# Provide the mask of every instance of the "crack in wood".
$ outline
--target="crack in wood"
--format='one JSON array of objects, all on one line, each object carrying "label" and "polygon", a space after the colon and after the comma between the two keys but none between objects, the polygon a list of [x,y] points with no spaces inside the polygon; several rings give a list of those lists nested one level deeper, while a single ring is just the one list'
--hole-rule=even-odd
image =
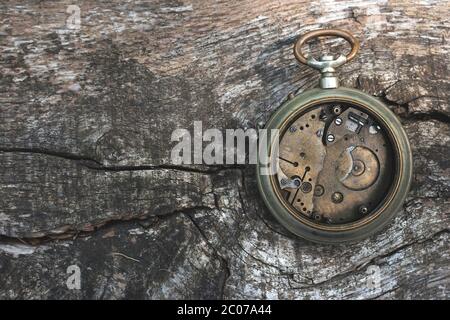
[{"label": "crack in wood", "polygon": [[118,166],[107,166],[94,159],[69,153],[59,152],[37,148],[5,148],[0,147],[0,153],[31,153],[52,156],[68,160],[72,160],[76,161],[81,165],[89,169],[95,170],[116,172],[129,171],[141,171],[164,170],[171,170],[196,173],[213,174],[226,170],[234,169],[238,169],[242,167],[242,165],[212,165],[200,167],[199,166],[195,167],[169,164],[152,165]]}]

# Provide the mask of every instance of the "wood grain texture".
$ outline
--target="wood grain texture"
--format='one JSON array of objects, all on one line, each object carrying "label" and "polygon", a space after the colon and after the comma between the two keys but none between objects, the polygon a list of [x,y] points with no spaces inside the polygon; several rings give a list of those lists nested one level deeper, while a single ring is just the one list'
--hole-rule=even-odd
[{"label": "wood grain texture", "polygon": [[[67,27],[69,1],[2,1],[0,12],[0,299],[30,298],[195,298],[386,299],[401,298],[448,299],[450,270],[449,241],[450,183],[450,90],[449,1],[200,1],[77,1],[81,16],[81,28],[75,31]],[[334,246],[312,244],[289,234],[274,220],[259,198],[253,166],[176,166],[170,163],[171,133],[176,128],[191,129],[194,121],[203,121],[203,128],[254,128],[263,124],[291,92],[302,92],[317,85],[318,73],[296,62],[291,51],[295,39],[304,32],[327,26],[350,30],[362,42],[358,57],[337,70],[343,86],[358,88],[383,100],[401,118],[411,142],[414,156],[414,184],[403,209],[389,227],[369,239],[353,244]],[[313,42],[307,49],[314,56],[325,50],[336,53],[348,50],[344,41]],[[66,268],[74,263],[82,269],[82,290],[68,290]],[[370,267],[380,267],[380,286],[373,288],[367,285]]]}]

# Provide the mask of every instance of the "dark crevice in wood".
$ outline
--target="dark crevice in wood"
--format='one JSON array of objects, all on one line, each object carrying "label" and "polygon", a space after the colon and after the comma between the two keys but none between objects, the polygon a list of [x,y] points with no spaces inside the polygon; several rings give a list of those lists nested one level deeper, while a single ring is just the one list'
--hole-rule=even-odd
[{"label": "dark crevice in wood", "polygon": [[413,121],[426,121],[433,120],[445,123],[450,123],[450,116],[441,112],[433,111],[434,112],[424,113],[412,113],[407,116],[406,119]]},{"label": "dark crevice in wood", "polygon": [[445,229],[439,231],[424,239],[421,239],[407,243],[396,248],[384,254],[380,255],[374,257],[368,261],[361,264],[357,265],[349,270],[342,273],[339,273],[323,281],[313,283],[312,285],[304,287],[292,287],[289,289],[304,289],[310,287],[318,288],[321,286],[328,284],[332,282],[339,281],[357,272],[361,272],[366,266],[373,265],[377,264],[376,261],[387,258],[418,244],[422,244],[427,242],[432,241],[437,238],[446,233],[450,233],[450,229]]},{"label": "dark crevice in wood", "polygon": [[226,284],[231,275],[229,264],[228,260],[221,255],[215,247],[211,243],[209,239],[202,228],[197,222],[193,216],[193,211],[185,211],[184,213],[186,216],[192,223],[196,229],[197,229],[207,245],[213,252],[215,257],[220,261],[223,269],[223,273],[221,282],[220,299],[224,300],[225,294]]},{"label": "dark crevice in wood", "polygon": [[[130,218],[115,217],[99,223],[90,224],[79,227],[68,227],[65,231],[61,232],[55,231],[62,228],[41,232],[39,232],[39,235],[35,236],[32,234],[22,237],[18,236],[14,236],[0,235],[0,243],[19,244],[23,244],[33,246],[40,246],[50,242],[59,241],[75,240],[76,239],[90,236],[95,233],[112,227],[125,224],[128,225],[134,225],[138,224],[145,229],[155,227],[160,222],[179,214],[201,210],[211,210],[211,207],[201,206],[196,206],[189,208],[175,211],[162,215],[150,215],[152,214],[138,216]],[[144,221],[152,218],[157,219],[158,222],[145,226]],[[91,230],[86,230],[88,228]]]},{"label": "dark crevice in wood", "polygon": [[102,164],[96,160],[86,157],[67,152],[48,150],[49,149],[34,148],[10,147],[0,147],[0,152],[9,153],[30,153],[46,155],[57,157],[69,160],[82,161],[84,165],[89,166],[102,166]]},{"label": "dark crevice in wood", "polygon": [[[256,257],[249,252],[238,242],[237,245],[241,250],[253,260],[263,265],[274,269],[277,270],[280,275],[287,274],[285,270],[284,270],[278,266],[267,262]],[[290,272],[289,274],[291,274]]]},{"label": "dark crevice in wood", "polygon": [[393,106],[401,110],[405,110],[405,113],[397,113],[397,116],[403,120],[410,121],[426,121],[433,120],[445,123],[450,123],[450,116],[444,113],[437,111],[432,111],[424,113],[414,113],[409,111],[409,103],[421,98],[428,97],[434,97],[432,96],[421,96],[411,100],[405,103],[400,104],[395,101],[388,99],[384,91],[378,98],[384,102],[385,104]]},{"label": "dark crevice in wood", "polygon": [[378,295],[372,298],[369,299],[372,300],[376,300],[384,297],[385,296],[390,294],[398,290],[399,288],[400,290],[400,286],[394,286],[392,289],[385,291]]},{"label": "dark crevice in wood", "polygon": [[391,256],[396,254],[408,248],[417,244],[425,243],[429,241],[433,241],[436,238],[440,237],[441,235],[450,233],[450,229],[448,228],[436,232],[430,236],[422,239],[415,239],[417,240],[402,245],[389,251],[389,252],[385,254],[379,255],[371,259],[369,262],[361,264],[357,269],[359,269],[371,264],[374,264],[375,261],[378,260],[384,259]]},{"label": "dark crevice in wood", "polygon": [[195,173],[212,174],[226,170],[239,169],[244,165],[212,165],[208,166],[204,165],[204,168],[169,164],[151,165],[121,166],[105,166],[98,161],[91,158],[86,157],[64,152],[59,152],[46,149],[34,148],[4,148],[0,148],[0,152],[7,153],[31,153],[52,156],[62,158],[68,160],[72,160],[76,161],[81,165],[89,169],[103,171],[119,172],[126,171],[170,170],[174,170],[179,171]]}]

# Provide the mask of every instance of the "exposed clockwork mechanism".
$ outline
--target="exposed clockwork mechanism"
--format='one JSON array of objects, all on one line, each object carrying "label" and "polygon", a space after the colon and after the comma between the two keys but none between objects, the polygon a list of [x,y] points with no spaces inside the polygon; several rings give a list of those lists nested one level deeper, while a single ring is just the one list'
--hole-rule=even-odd
[{"label": "exposed clockwork mechanism", "polygon": [[395,160],[392,156],[391,144],[385,132],[373,117],[356,106],[344,103],[330,103],[318,105],[301,114],[286,127],[280,138],[279,151],[279,165],[277,175],[278,188],[287,205],[291,207],[296,215],[306,217],[317,223],[335,225],[353,222],[368,216],[380,203],[386,195],[392,183]]}]

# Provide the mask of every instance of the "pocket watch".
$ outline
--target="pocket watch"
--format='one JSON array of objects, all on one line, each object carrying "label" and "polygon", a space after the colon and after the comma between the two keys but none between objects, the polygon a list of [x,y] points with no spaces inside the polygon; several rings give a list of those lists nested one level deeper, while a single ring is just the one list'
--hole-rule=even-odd
[{"label": "pocket watch", "polygon": [[[267,141],[268,164],[257,163],[258,187],[268,209],[285,228],[296,235],[315,242],[332,243],[355,241],[368,237],[386,226],[403,204],[409,188],[412,176],[412,154],[407,136],[395,114],[377,98],[355,89],[340,87],[334,69],[353,59],[359,50],[359,41],[346,31],[334,29],[310,31],[298,39],[294,46],[294,55],[298,61],[320,71],[319,87],[291,97],[275,112],[266,124],[265,130],[278,130],[278,139]],[[352,47],[349,55],[336,57],[325,55],[318,60],[303,55],[301,48],[306,41],[320,36],[333,36],[345,39]],[[269,173],[261,174],[263,166]]]}]

